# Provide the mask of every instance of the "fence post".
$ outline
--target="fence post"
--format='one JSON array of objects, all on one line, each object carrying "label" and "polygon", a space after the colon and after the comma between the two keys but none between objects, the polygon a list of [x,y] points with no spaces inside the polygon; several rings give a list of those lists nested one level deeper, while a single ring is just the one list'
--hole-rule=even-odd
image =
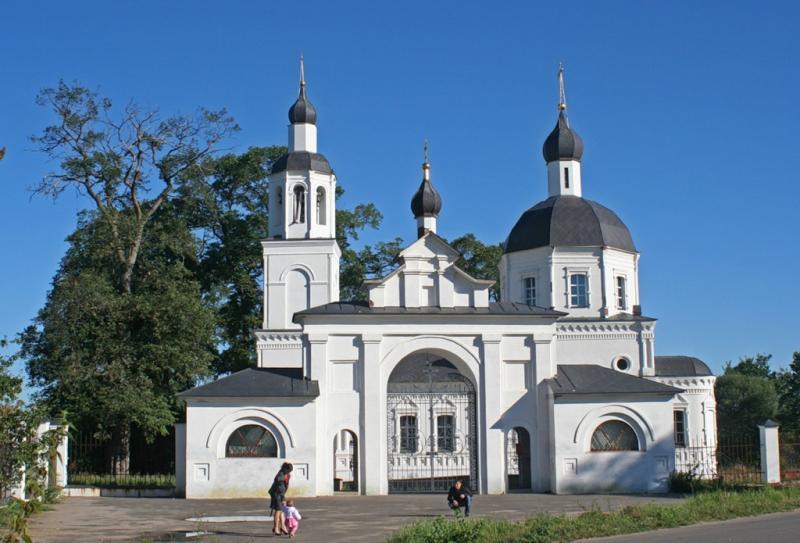
[{"label": "fence post", "polygon": [[780,478],[779,436],[778,434],[779,424],[772,420],[767,419],[759,423],[760,453],[762,478],[762,482],[767,483],[780,483]]}]

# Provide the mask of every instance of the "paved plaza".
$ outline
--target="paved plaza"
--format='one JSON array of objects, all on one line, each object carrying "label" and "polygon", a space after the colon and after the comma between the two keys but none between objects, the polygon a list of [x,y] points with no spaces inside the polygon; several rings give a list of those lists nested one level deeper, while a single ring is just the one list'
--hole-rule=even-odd
[{"label": "paved plaza", "polygon": [[[275,538],[271,533],[271,522],[265,517],[268,501],[259,499],[200,500],[131,498],[66,498],[50,510],[36,515],[32,518],[31,534],[37,543],[61,543],[115,541],[197,541],[197,538],[185,539],[185,533],[207,531],[213,533],[200,540],[211,542],[257,542]],[[344,541],[353,542],[380,542],[399,527],[412,522],[450,514],[446,507],[445,495],[410,495],[372,496],[339,495],[330,497],[297,499],[297,506],[303,516],[297,540],[311,543]],[[672,496],[558,496],[546,494],[510,494],[491,496],[476,496],[473,507],[475,517],[487,516],[517,520],[539,513],[574,514],[592,509],[615,510],[628,505],[647,503],[676,504],[681,498]],[[208,522],[186,519],[219,516],[238,517],[226,522]]]}]

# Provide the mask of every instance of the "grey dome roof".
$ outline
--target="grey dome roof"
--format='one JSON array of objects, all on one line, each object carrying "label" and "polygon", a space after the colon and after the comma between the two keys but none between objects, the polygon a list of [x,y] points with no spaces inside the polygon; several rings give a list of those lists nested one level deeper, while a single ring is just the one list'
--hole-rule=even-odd
[{"label": "grey dome roof", "polygon": [[579,135],[570,127],[564,111],[561,111],[556,125],[546,139],[543,145],[543,154],[544,158],[547,163],[559,160],[580,160],[584,149],[583,142]]},{"label": "grey dome roof", "polygon": [[317,115],[316,110],[309,100],[307,99],[305,91],[305,83],[301,81],[300,93],[295,103],[290,107],[288,115],[291,124],[301,124],[305,123],[310,124],[316,124]]},{"label": "grey dome roof", "polygon": [[274,162],[271,169],[272,174],[284,171],[307,171],[311,170],[323,173],[329,174],[333,173],[330,164],[322,154],[305,151],[295,151],[283,155]]},{"label": "grey dome roof", "polygon": [[411,209],[415,217],[428,216],[436,216],[440,212],[442,205],[442,201],[440,196],[428,179],[424,179],[419,188],[412,198],[411,203]]},{"label": "grey dome roof", "polygon": [[684,356],[655,356],[655,375],[661,377],[668,377],[679,376],[683,377],[698,376],[709,376],[714,375],[706,363],[696,357]]},{"label": "grey dome roof", "polygon": [[580,197],[564,195],[551,197],[537,204],[523,213],[511,231],[505,243],[504,253],[519,251],[549,246],[572,246],[583,247],[588,246],[611,247],[631,252],[637,252],[629,230],[614,212],[595,202]]}]

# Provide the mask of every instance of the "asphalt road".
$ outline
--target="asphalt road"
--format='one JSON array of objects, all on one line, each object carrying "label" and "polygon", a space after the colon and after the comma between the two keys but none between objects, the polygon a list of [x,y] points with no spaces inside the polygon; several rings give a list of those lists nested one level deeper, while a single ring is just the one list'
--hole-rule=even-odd
[{"label": "asphalt road", "polygon": [[739,543],[800,543],[800,511],[779,513],[720,522],[707,523],[679,528],[662,530],[615,537],[597,538],[583,541],[583,543]]}]

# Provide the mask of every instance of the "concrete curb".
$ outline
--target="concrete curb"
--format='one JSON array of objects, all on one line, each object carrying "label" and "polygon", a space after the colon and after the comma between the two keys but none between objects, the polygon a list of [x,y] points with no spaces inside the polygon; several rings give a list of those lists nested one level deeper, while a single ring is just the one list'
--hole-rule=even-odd
[{"label": "concrete curb", "polygon": [[134,498],[171,498],[176,497],[176,492],[174,488],[145,488],[141,489],[127,488],[111,488],[89,487],[67,487],[62,490],[62,496],[75,497],[111,497]]}]

